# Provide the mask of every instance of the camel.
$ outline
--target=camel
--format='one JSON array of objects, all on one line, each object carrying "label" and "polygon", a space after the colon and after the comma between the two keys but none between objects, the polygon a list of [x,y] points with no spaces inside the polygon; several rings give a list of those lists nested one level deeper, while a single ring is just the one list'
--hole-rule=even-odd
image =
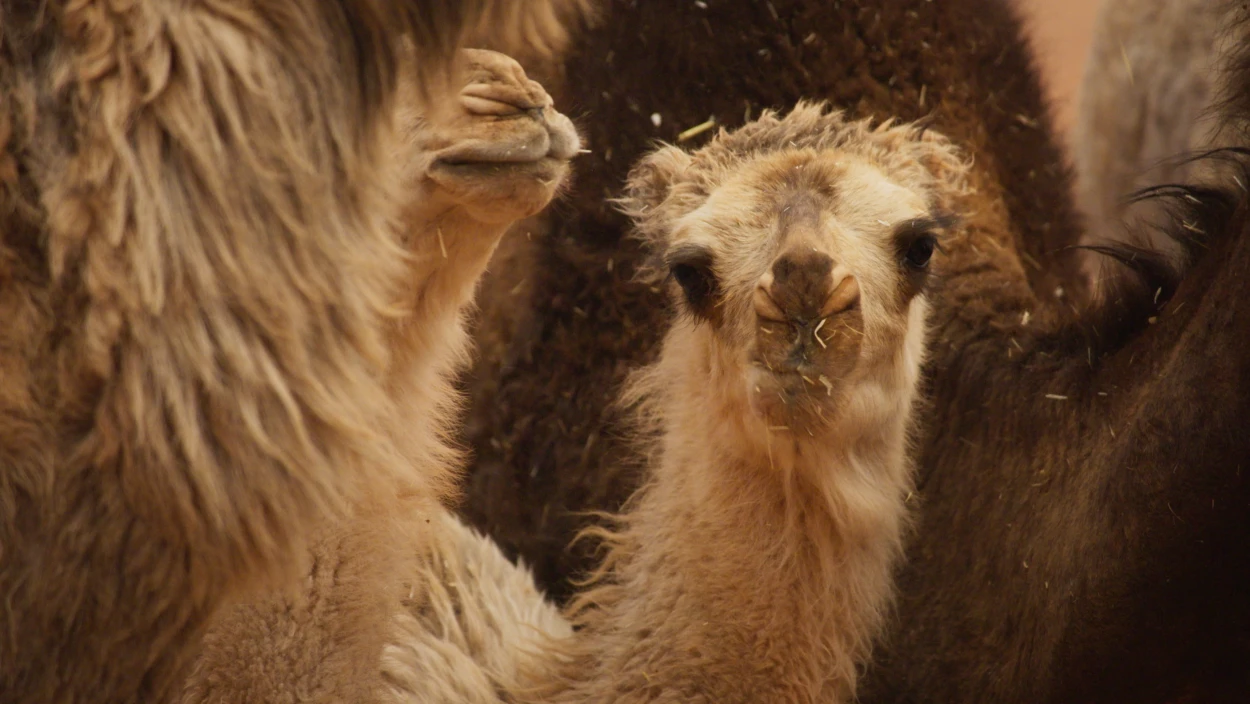
[{"label": "camel", "polygon": [[[1099,7],[1072,138],[1077,201],[1086,219],[1086,244],[1123,237],[1125,223],[1153,249],[1181,254],[1175,242],[1158,229],[1168,221],[1158,199],[1132,199],[1131,194],[1157,184],[1194,182],[1219,176],[1208,171],[1219,164],[1185,158],[1209,149],[1237,144],[1235,134],[1221,134],[1216,103],[1222,58],[1231,48],[1233,37],[1225,33],[1228,11],[1227,3],[1202,1],[1112,0]],[[1098,257],[1087,258],[1089,274],[1096,276],[1102,263]]]},{"label": "camel", "polygon": [[916,125],[872,126],[802,103],[782,119],[767,112],[759,121],[717,137],[692,155],[670,146],[644,159],[629,179],[623,206],[680,289],[679,318],[662,343],[659,360],[633,378],[625,393],[657,435],[648,480],[611,541],[609,583],[582,595],[574,608],[587,610],[555,701],[849,702],[887,611],[912,488],[908,436],[926,342],[926,320],[937,249],[964,194],[964,165],[945,138]]},{"label": "camel", "polygon": [[[311,545],[350,517],[373,516],[400,495],[410,510],[436,515],[455,483],[446,429],[449,388],[437,371],[461,355],[452,328],[474,269],[413,282],[413,260],[432,251],[428,226],[403,241],[393,226],[413,196],[400,190],[417,142],[397,133],[397,91],[402,73],[410,104],[438,123],[460,45],[479,40],[556,50],[576,1],[427,0],[403,3],[248,0],[211,4],[83,2],[0,3],[0,317],[0,363],[4,370],[0,408],[0,702],[167,701],[178,693],[210,621],[224,606],[299,579],[315,561]],[[453,217],[439,242],[481,257],[499,222],[483,229]],[[517,103],[490,90],[464,99],[492,121],[509,121]],[[468,148],[446,177],[499,158]],[[559,180],[554,161],[542,187],[529,187],[526,215]]]},{"label": "camel", "polygon": [[[409,268],[405,278],[413,293],[406,304],[410,307],[391,329],[395,391],[422,413],[406,417],[409,438],[429,455],[417,461],[423,477],[457,466],[458,460],[439,433],[447,432],[428,417],[453,418],[456,399],[450,385],[455,372],[467,359],[469,338],[462,325],[477,281],[507,228],[544,208],[562,185],[580,145],[571,121],[554,109],[550,96],[512,59],[496,52],[466,50],[466,67],[455,116],[434,119],[426,112],[416,113],[401,101],[400,131],[414,156],[401,178],[409,200],[402,214],[400,230]],[[379,496],[348,521],[329,526],[313,550],[313,568],[298,589],[278,589],[225,609],[210,628],[183,694],[182,702],[276,701],[294,692],[314,692],[318,701],[371,701],[386,697],[386,685],[378,678],[384,646],[392,639],[391,626],[412,565],[427,540],[439,541],[446,530],[429,526],[444,510],[423,504],[424,495]]]},{"label": "camel", "polygon": [[[734,132],[723,132],[694,153],[666,145],[634,167],[621,208],[633,218],[679,311],[656,363],[636,373],[623,397],[649,447],[648,480],[611,534],[598,585],[581,594],[569,612],[576,634],[535,606],[533,589],[483,596],[498,586],[499,553],[460,539],[430,558],[415,590],[407,635],[390,650],[390,681],[424,683],[406,702],[498,701],[496,690],[510,690],[517,701],[849,702],[888,608],[911,495],[910,420],[925,351],[928,299],[941,273],[939,242],[953,236],[954,213],[966,202],[965,164],[948,140],[920,126],[851,122],[822,105],[801,104],[783,118],[770,112]],[[519,585],[525,574],[514,567],[510,578]]]},{"label": "camel", "polygon": [[[1187,688],[1185,679],[1235,673],[1238,614],[1229,611],[1238,568],[1214,563],[1246,535],[1235,511],[1244,488],[1236,474],[1203,474],[1239,452],[1235,421],[1240,414],[1235,372],[1222,368],[1220,354],[1198,374],[1225,381],[1230,394],[1219,415],[1176,415],[1184,400],[1161,403],[1152,394],[1180,392],[1186,399],[1212,388],[1191,382],[1144,386],[1133,370],[1140,350],[1146,362],[1202,348],[1225,349],[1240,334],[1236,319],[1242,242],[1232,206],[1245,197],[1236,190],[1193,189],[1177,192],[1187,212],[1171,225],[1174,232],[1205,235],[1182,249],[1191,255],[1210,249],[1196,265],[1219,274],[1214,281],[1194,267],[1182,286],[1166,260],[1122,249],[1111,251],[1137,262],[1143,278],[1127,278],[1121,295],[1077,315],[1021,295],[1035,306],[998,311],[984,300],[986,282],[1020,284],[998,268],[1001,211],[970,212],[963,236],[949,242],[943,294],[959,297],[959,306],[935,300],[936,343],[927,369],[926,393],[956,410],[960,423],[934,428],[933,410],[922,411],[921,526],[904,579],[898,626],[882,657],[870,668],[864,701],[1065,701],[1073,697],[1116,702],[1135,657],[1150,656],[1151,673],[1133,684],[1139,698],[1158,702]],[[425,563],[444,587],[474,583],[475,589],[412,588],[405,594],[410,613],[397,616],[399,638],[388,646],[382,662],[394,696],[424,702],[454,691],[455,701],[497,701],[500,682],[525,681],[531,669],[542,668],[541,637],[574,637],[518,571],[461,525],[445,517],[438,534],[443,550]],[[1179,450],[1159,446],[1150,429],[1115,427],[1103,434],[1080,425],[1090,405],[1100,417],[1156,423],[1171,414],[1170,437],[1202,430],[1212,453],[1183,474],[1160,470]],[[1114,634],[1132,630],[1143,609],[1161,613],[1160,603],[1177,609],[1161,624],[1167,633],[1181,633],[1190,619],[1212,639],[1197,651],[1193,639],[1151,639],[1126,646]],[[1169,496],[1193,498],[1195,476],[1209,492],[1234,498],[1194,528],[1176,531],[1197,505],[1173,507]],[[956,462],[932,457],[971,452],[971,465],[1008,499],[988,506],[982,483],[970,484]],[[1122,492],[1124,511],[1098,521],[1102,492]],[[421,640],[433,625],[450,626],[451,648]],[[1141,473],[1154,493],[1116,483],[1124,471]],[[1008,549],[968,513],[1007,527]],[[1027,459],[1042,465],[993,467],[985,457]],[[1200,317],[1169,316],[1210,295]],[[1196,610],[1188,593],[1214,598],[1212,610]],[[1093,453],[1132,453],[1129,470],[1123,460],[1084,457]],[[1155,558],[1155,548],[1182,559],[1179,569]],[[1176,583],[1147,579],[1162,566]],[[1193,542],[1214,536],[1221,541],[1197,552]],[[971,393],[964,395],[953,381],[971,378]],[[1165,511],[1178,522],[1160,527],[1156,519]],[[1056,472],[1051,462],[1073,463],[1067,472]],[[1120,608],[1092,610],[1112,598]],[[1154,416],[1134,407],[1140,397]],[[1027,436],[1036,444],[1010,447]],[[1023,402],[1048,401],[1032,411]],[[566,678],[567,691],[585,693]],[[1060,438],[1073,448],[1056,451]],[[946,426],[959,432],[940,438]],[[995,184],[982,170],[981,183]],[[1102,645],[1116,641],[1118,653]],[[1011,530],[1019,517],[1025,528]]]},{"label": "camel", "polygon": [[[473,401],[466,433],[475,450],[463,516],[533,568],[541,588],[562,601],[593,567],[593,551],[565,549],[592,510],[617,512],[639,484],[640,457],[623,440],[625,424],[610,402],[631,367],[654,361],[668,320],[656,291],[632,279],[647,255],[626,236],[627,224],[603,205],[651,139],[701,143],[708,122],[733,128],[764,108],[811,96],[847,106],[852,115],[893,114],[906,121],[926,117],[975,159],[968,178],[981,198],[966,216],[964,236],[948,244],[943,294],[933,305],[934,340],[925,370],[917,496],[918,526],[900,575],[898,611],[862,685],[863,702],[1166,702],[1186,695],[1228,702],[1245,689],[1244,638],[1250,623],[1237,595],[1250,586],[1241,460],[1250,449],[1239,421],[1246,414],[1243,256],[1242,175],[1235,166],[1207,187],[1161,190],[1174,255],[1163,259],[1120,246],[1108,250],[1134,266],[1108,267],[1096,293],[1073,246],[1087,241],[1022,33],[1007,3],[985,0],[889,4],[784,0],[763,4],[637,4],[610,2],[603,25],[577,38],[552,94],[596,116],[585,124],[590,153],[564,209],[550,214],[536,237],[506,254],[525,269],[493,271],[485,283],[478,337],[485,351],[465,385]],[[1222,114],[1225,121],[1244,118],[1250,80],[1236,62]]]},{"label": "camel", "polygon": [[[450,470],[433,472],[413,491],[409,451],[428,456],[429,447],[402,446],[387,343],[403,339],[405,253],[387,223],[398,216],[400,155],[391,125],[399,58],[407,29],[420,57],[418,95],[439,93],[440,67],[474,29],[476,12],[546,10],[546,3],[241,2],[231,6],[167,6],[165,3],[0,4],[0,221],[4,227],[4,471],[0,478],[0,588],[7,599],[0,642],[0,697],[8,700],[164,700],[220,609],[307,571],[313,539],[399,494],[435,506]],[[1080,293],[1060,258],[1048,255],[1078,236],[1027,54],[1010,14],[987,0],[918,4],[897,10],[846,1],[833,8],[776,0],[762,5],[614,5],[607,28],[587,35],[569,67],[569,88],[604,119],[592,142],[597,170],[541,245],[545,257],[530,289],[539,313],[517,309],[519,343],[530,354],[490,355],[482,367],[510,363],[497,412],[526,419],[528,407],[514,403],[536,358],[543,371],[544,334],[578,362],[556,385],[581,385],[606,343],[583,337],[561,338],[562,315],[583,320],[613,309],[616,300],[636,332],[625,331],[609,343],[623,361],[649,356],[659,345],[639,342],[659,314],[647,288],[613,288],[615,300],[586,308],[585,281],[630,275],[640,261],[603,214],[603,186],[655,136],[706,123],[708,109],[725,126],[805,93],[843,98],[857,112],[898,114],[909,120],[936,109],[935,123],[967,145],[978,167],[968,174],[985,199],[968,217],[966,241],[950,243],[947,285],[957,295],[938,304],[925,392],[940,401],[961,375],[993,398],[962,398],[936,420],[924,412],[922,535],[903,579],[899,624],[886,658],[870,673],[868,700],[1064,701],[1064,696],[1153,701],[1183,690],[1198,675],[1235,676],[1246,570],[1236,548],[1244,545],[1241,351],[1246,337],[1237,312],[1245,276],[1244,193],[1229,189],[1185,191],[1180,205],[1196,206],[1173,230],[1203,233],[1179,289],[1152,257],[1130,260],[1145,265],[1148,284],[1090,322],[1097,344],[1083,346],[1099,380],[1127,380],[1123,387],[1094,392],[1078,366],[1073,326],[1051,299],[1062,282],[1066,299]],[[601,423],[600,407],[561,389],[520,397],[533,406],[564,398],[552,424],[564,430],[549,444],[540,434],[526,441],[576,459],[558,481],[574,486],[612,448],[611,432],[588,433],[582,417]],[[658,96],[652,62],[663,56],[683,92]],[[1045,371],[1056,370],[1079,393],[1041,395]],[[1095,436],[1095,420],[1115,419],[1115,443]],[[502,452],[514,452],[519,424],[494,438]],[[612,92],[587,79],[614,62]],[[523,475],[549,480],[542,462],[521,462]],[[1040,564],[1066,580],[1020,574]],[[1165,614],[1147,638],[1138,638],[1144,621]],[[1105,514],[1095,511],[1098,498],[1119,498]],[[556,529],[537,523],[512,540]],[[473,432],[490,434],[479,407]],[[1025,339],[1009,336],[1024,327],[1044,328]],[[1032,470],[1052,478],[1039,493]],[[995,506],[985,484],[1003,487]],[[1141,363],[1159,373],[1147,386]],[[584,250],[566,235],[587,234]],[[717,59],[750,56],[750,66]],[[690,43],[697,30],[715,42]]]},{"label": "camel", "polygon": [[[887,114],[905,122],[924,119],[968,151],[977,165],[970,176],[987,201],[977,211],[975,232],[993,240],[978,249],[1001,260],[978,285],[1003,296],[1051,295],[1061,285],[1068,300],[1082,297],[1083,274],[1078,256],[1061,248],[1078,243],[1079,224],[1060,150],[1050,135],[1048,113],[1016,19],[1001,0],[881,3],[853,0],[831,7],[811,0],[773,0],[771,4],[711,3],[706,11],[690,4],[637,4],[621,0],[604,4],[600,25],[575,35],[569,53],[547,85],[557,100],[594,116],[582,124],[589,149],[562,208],[548,214],[529,239],[514,239],[485,276],[474,335],[481,354],[463,386],[471,401],[463,435],[472,450],[461,513],[470,524],[498,541],[509,557],[520,557],[532,568],[543,590],[562,603],[576,591],[573,582],[593,569],[596,557],[588,545],[569,547],[593,510],[616,512],[640,483],[640,460],[626,439],[627,420],[612,403],[629,371],[653,361],[670,318],[660,293],[634,276],[648,255],[627,234],[630,225],[607,201],[620,193],[628,169],[655,139],[697,145],[712,133],[704,130],[677,142],[689,128],[741,125],[767,108],[785,108],[804,98],[825,99],[856,117]],[[1002,267],[1013,284],[1000,291],[992,274]]]}]

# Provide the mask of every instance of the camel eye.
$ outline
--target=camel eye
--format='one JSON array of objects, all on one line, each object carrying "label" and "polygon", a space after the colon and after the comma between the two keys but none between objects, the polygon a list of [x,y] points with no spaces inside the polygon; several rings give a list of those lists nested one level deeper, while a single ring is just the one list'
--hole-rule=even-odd
[{"label": "camel eye", "polygon": [[711,294],[712,284],[708,271],[694,264],[686,263],[679,263],[672,267],[671,272],[693,305],[700,305]]},{"label": "camel eye", "polygon": [[712,268],[712,254],[704,248],[696,246],[684,246],[671,251],[666,258],[668,263],[670,273],[682,290],[691,311],[698,316],[709,318],[715,303],[715,299],[718,292],[718,283]]},{"label": "camel eye", "polygon": [[903,257],[904,263],[908,268],[919,271],[927,268],[937,244],[936,238],[931,234],[926,233],[915,238],[908,246]]},{"label": "camel eye", "polygon": [[900,264],[915,275],[925,273],[935,250],[942,250],[937,234],[954,225],[957,221],[957,217],[945,212],[937,212],[903,222],[896,227],[894,235]]}]

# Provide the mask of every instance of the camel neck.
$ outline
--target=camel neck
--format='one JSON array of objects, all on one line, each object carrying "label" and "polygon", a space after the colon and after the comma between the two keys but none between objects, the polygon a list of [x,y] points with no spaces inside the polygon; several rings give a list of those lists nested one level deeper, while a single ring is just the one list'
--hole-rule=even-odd
[{"label": "camel neck", "polygon": [[[604,638],[627,648],[611,648],[601,666],[644,672],[650,688],[696,693],[716,701],[848,701],[854,692],[857,666],[865,660],[890,600],[892,567],[900,551],[909,481],[904,441],[911,400],[908,393],[870,419],[847,418],[820,435],[769,428],[747,415],[720,413],[737,402],[732,392],[716,399],[690,396],[690,388],[703,385],[695,374],[685,374],[686,381],[660,385],[659,436],[651,479],[631,510],[616,575],[617,592],[605,611],[595,618]],[[861,391],[881,399],[881,389],[868,384]],[[862,406],[861,399],[848,398],[851,407]]]}]

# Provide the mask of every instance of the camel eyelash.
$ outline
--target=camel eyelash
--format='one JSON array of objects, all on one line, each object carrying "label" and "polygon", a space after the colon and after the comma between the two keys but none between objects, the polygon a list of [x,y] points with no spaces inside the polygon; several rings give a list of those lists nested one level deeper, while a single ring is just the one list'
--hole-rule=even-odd
[{"label": "camel eyelash", "polygon": [[692,313],[700,317],[711,318],[713,305],[719,297],[719,283],[713,270],[713,254],[702,246],[688,245],[679,245],[668,252],[663,258],[670,277],[678,283],[682,290]]},{"label": "camel eyelash", "polygon": [[945,254],[946,250],[942,246],[943,234],[959,222],[959,218],[952,214],[944,212],[938,212],[904,221],[895,226],[894,234],[897,250],[901,253],[905,252],[917,239],[926,236],[934,237],[936,250]]}]

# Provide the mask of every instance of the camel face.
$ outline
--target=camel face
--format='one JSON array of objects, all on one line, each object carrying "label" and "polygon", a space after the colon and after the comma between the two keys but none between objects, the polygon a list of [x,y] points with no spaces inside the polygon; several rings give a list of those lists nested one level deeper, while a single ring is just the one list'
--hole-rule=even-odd
[{"label": "camel face", "polygon": [[945,219],[930,211],[924,195],[892,181],[881,169],[851,153],[833,150],[821,152],[786,151],[750,165],[714,192],[705,205],[693,213],[686,234],[669,249],[678,268],[694,266],[682,258],[692,255],[709,264],[700,274],[698,289],[721,290],[724,297],[719,305],[737,314],[710,320],[726,333],[721,339],[736,341],[745,360],[745,379],[753,407],[772,424],[812,426],[840,404],[840,388],[861,378],[866,370],[892,358],[908,336],[909,326],[923,324],[923,292]]},{"label": "camel face", "polygon": [[535,214],[548,204],[568,176],[570,160],[578,153],[581,144],[571,121],[554,108],[552,99],[539,83],[529,79],[520,65],[512,58],[494,51],[463,50],[464,76],[457,100],[423,116],[414,110],[402,110],[400,118],[409,145],[419,156],[417,175],[427,191],[423,200],[425,208],[461,208],[476,221],[490,225],[509,223]]},{"label": "camel face", "polygon": [[[649,204],[643,218],[673,217],[666,226],[652,225],[662,260],[676,285],[678,303],[712,339],[705,347],[717,360],[709,364],[739,376],[743,394],[754,412],[770,425],[813,431],[835,420],[850,400],[842,390],[877,374],[918,374],[927,304],[924,297],[939,248],[953,221],[942,206],[953,186],[933,164],[950,165],[953,152],[944,141],[906,127],[872,129],[828,114],[819,119],[801,108],[776,124],[772,145],[760,134],[750,141],[728,134],[694,155],[673,151],[650,158],[671,180],[659,201]],[[645,164],[638,175],[655,179]]]}]

